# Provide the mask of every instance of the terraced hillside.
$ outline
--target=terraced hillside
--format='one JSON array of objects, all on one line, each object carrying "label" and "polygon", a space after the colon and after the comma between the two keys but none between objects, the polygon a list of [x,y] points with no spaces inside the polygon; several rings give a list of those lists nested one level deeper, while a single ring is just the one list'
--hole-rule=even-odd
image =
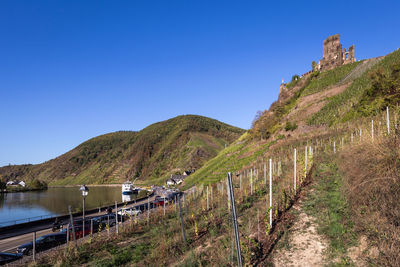
[{"label": "terraced hillside", "polygon": [[386,56],[365,60],[346,65],[321,73],[315,72],[292,82],[287,85],[288,91],[281,93],[278,100],[271,105],[270,109],[263,112],[256,119],[251,130],[243,135],[230,146],[220,152],[218,156],[208,161],[205,165],[186,181],[187,187],[199,182],[206,184],[224,179],[228,171],[238,171],[244,168],[271,149],[276,149],[288,142],[299,139],[328,134],[335,130],[337,125],[350,122],[359,118],[374,115],[386,108],[386,106],[395,106],[400,99],[399,71],[400,67],[400,49]]},{"label": "terraced hillside", "polygon": [[198,169],[204,162],[213,157],[228,144],[238,138],[245,131],[240,129],[206,117],[190,115],[176,117],[172,119],[153,124],[138,132],[127,131],[110,133],[93,138],[83,143],[72,150],[54,159],[38,165],[19,165],[0,168],[0,175],[6,180],[12,179],[31,180],[35,178],[47,182],[51,185],[120,183],[129,178],[140,177],[139,182],[148,183],[163,182],[168,175],[194,168]]}]

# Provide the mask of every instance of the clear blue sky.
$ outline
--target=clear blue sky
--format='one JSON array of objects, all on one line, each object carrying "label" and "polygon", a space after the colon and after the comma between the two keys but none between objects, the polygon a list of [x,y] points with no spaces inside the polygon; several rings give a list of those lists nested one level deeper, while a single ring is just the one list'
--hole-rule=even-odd
[{"label": "clear blue sky", "polygon": [[294,74],[301,74],[309,70],[312,61],[322,57],[322,41],[330,35],[340,33],[344,47],[356,44],[356,58],[361,59],[383,55],[393,51],[400,46],[400,4],[396,1],[305,1],[207,1],[175,0],[145,1],[25,1],[12,0],[0,2],[0,110],[1,114],[0,145],[0,165],[43,162],[66,152],[87,139],[105,133],[121,130],[139,130],[152,123],[183,114],[199,114],[248,129],[257,110],[266,110],[277,97],[281,78],[289,79]]}]

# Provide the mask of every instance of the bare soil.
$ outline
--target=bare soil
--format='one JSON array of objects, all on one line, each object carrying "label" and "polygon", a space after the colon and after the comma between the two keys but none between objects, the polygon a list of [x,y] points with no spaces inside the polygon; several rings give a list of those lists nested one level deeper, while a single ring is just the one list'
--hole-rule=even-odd
[{"label": "bare soil", "polygon": [[[323,266],[325,261],[324,256],[324,251],[328,246],[328,242],[322,236],[317,233],[316,226],[312,217],[301,211],[301,203],[293,207],[299,212],[298,217],[294,223],[288,234],[288,240],[280,239],[281,247],[274,252],[272,256],[274,266],[297,266],[301,267],[312,266]],[[286,245],[281,243],[287,241]]]}]

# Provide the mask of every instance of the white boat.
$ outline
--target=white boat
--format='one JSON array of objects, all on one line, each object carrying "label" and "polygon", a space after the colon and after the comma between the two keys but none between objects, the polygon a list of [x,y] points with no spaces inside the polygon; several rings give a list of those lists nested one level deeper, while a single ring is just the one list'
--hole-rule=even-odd
[{"label": "white boat", "polygon": [[130,202],[134,200],[134,196],[133,196],[130,194],[122,194],[122,202]]},{"label": "white boat", "polygon": [[128,181],[127,181],[123,184],[122,185],[122,194],[125,195],[133,194],[134,192],[134,187],[132,182]]}]

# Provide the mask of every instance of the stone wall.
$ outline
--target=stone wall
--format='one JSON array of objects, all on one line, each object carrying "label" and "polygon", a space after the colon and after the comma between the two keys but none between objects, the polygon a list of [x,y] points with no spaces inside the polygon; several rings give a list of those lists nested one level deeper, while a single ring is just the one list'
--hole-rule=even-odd
[{"label": "stone wall", "polygon": [[323,41],[323,58],[319,62],[316,68],[321,71],[328,70],[332,69],[345,64],[352,63],[356,61],[355,56],[355,49],[354,45],[349,47],[348,51],[344,48],[342,48],[342,44],[340,42],[340,34],[329,36],[329,37]]}]

